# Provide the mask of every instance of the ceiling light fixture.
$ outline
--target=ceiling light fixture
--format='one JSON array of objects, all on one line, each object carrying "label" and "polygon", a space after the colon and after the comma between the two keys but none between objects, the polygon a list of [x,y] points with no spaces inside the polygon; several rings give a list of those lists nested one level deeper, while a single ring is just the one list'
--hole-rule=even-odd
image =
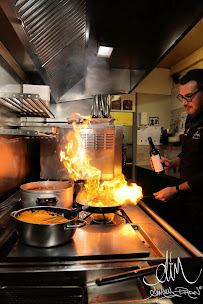
[{"label": "ceiling light fixture", "polygon": [[100,45],[98,51],[97,56],[99,57],[110,58],[111,55],[113,50],[113,47],[103,46],[105,45]]}]

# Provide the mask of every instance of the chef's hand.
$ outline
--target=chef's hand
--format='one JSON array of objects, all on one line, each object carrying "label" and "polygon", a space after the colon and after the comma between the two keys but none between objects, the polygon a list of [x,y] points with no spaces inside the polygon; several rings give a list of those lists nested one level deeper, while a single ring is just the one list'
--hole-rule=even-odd
[{"label": "chef's hand", "polygon": [[163,165],[164,163],[164,168],[166,172],[171,168],[172,168],[173,163],[172,160],[170,160],[164,157],[163,158],[162,156],[160,161]]},{"label": "chef's hand", "polygon": [[155,193],[152,194],[156,197],[154,198],[165,202],[166,202],[172,198],[177,192],[176,187],[169,187],[165,188]]},{"label": "chef's hand", "polygon": [[[164,164],[164,168],[166,172],[172,167],[172,161],[167,159],[168,158],[162,157],[161,156],[160,163]],[[154,168],[151,158],[150,159],[151,168],[154,170]]]}]

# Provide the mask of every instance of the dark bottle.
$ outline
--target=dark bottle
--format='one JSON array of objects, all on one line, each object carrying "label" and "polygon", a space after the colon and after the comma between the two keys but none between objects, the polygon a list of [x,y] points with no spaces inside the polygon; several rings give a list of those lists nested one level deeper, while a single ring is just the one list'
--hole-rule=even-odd
[{"label": "dark bottle", "polygon": [[153,164],[155,172],[158,174],[163,174],[165,171],[162,163],[160,163],[161,157],[158,150],[155,147],[151,137],[148,138],[148,139],[150,147],[150,154],[151,160]]}]

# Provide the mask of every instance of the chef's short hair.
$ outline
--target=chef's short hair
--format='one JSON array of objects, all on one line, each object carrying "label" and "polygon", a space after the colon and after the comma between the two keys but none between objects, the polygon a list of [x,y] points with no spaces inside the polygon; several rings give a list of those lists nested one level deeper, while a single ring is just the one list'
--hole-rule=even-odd
[{"label": "chef's short hair", "polygon": [[203,86],[203,69],[193,69],[187,72],[179,78],[179,82],[182,86],[183,85],[193,80],[197,82],[197,84],[198,88],[202,88]]}]

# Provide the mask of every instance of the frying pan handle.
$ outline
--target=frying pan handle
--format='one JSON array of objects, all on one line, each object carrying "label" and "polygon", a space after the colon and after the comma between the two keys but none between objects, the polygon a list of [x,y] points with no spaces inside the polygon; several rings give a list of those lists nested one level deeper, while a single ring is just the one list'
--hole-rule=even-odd
[{"label": "frying pan handle", "polygon": [[155,274],[158,266],[160,265],[153,265],[155,266],[151,266],[144,268],[138,269],[122,273],[113,275],[110,276],[97,278],[95,281],[96,285],[99,286],[115,283],[119,282],[136,278],[139,278],[148,275]]},{"label": "frying pan handle", "polygon": [[81,224],[75,225],[65,225],[63,226],[64,230],[71,229],[80,228],[85,226],[86,224],[86,222],[80,219],[78,219],[77,222],[81,222]]},{"label": "frying pan handle", "polygon": [[153,193],[152,195],[145,195],[140,199],[147,198],[154,198],[154,197]]},{"label": "frying pan handle", "polygon": [[65,217],[69,217],[73,215],[75,215],[81,211],[84,211],[88,209],[90,207],[87,205],[83,205],[85,206],[81,206],[80,208],[75,209],[65,212]]}]

